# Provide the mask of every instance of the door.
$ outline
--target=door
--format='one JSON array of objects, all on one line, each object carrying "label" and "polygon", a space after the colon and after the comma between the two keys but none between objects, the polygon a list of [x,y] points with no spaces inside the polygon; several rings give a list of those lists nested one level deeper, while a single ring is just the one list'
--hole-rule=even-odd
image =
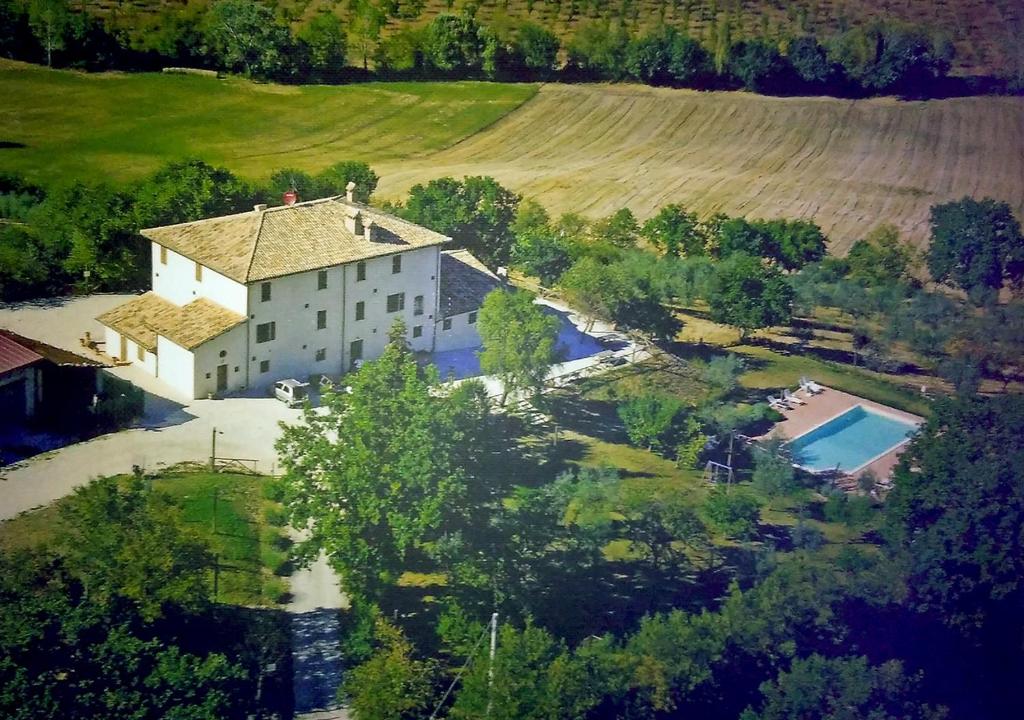
[{"label": "door", "polygon": [[217,366],[216,391],[219,393],[227,390],[228,378],[228,366],[225,364]]},{"label": "door", "polygon": [[123,360],[127,360],[127,353],[128,355],[127,346],[127,339],[124,335],[120,335],[120,350],[119,359]]}]

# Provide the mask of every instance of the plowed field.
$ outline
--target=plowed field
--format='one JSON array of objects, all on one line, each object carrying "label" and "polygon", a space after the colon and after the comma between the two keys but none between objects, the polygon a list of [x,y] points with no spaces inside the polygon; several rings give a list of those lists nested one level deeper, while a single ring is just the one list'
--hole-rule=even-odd
[{"label": "plowed field", "polygon": [[554,212],[575,211],[595,218],[625,206],[644,218],[670,202],[679,202],[703,215],[718,211],[750,217],[803,217],[815,219],[832,238],[832,251],[841,253],[881,221],[897,224],[911,244],[920,246],[928,239],[927,215],[931,204],[968,195],[1006,200],[1024,217],[1024,98],[983,97],[907,103],[891,99],[849,101],[821,98],[770,98],[741,93],[708,93],[629,86],[580,86],[548,85],[538,95],[485,130],[449,148],[430,155],[375,164],[383,178],[378,196],[400,198],[411,185],[444,175],[492,175],[503,184],[539,200]]}]

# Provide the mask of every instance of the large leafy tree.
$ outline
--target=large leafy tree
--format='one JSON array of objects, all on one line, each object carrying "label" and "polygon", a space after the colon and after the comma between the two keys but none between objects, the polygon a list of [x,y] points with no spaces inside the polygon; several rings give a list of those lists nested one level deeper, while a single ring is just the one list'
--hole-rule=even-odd
[{"label": "large leafy tree", "polygon": [[952,624],[971,629],[1010,621],[1011,634],[1021,632],[1019,609],[1024,598],[1024,490],[1024,406],[1014,396],[985,399],[944,400],[936,405],[934,413],[902,458],[885,509],[891,547],[908,566],[911,602],[920,608],[935,611]]},{"label": "large leafy tree", "polygon": [[644,223],[640,234],[648,241],[668,255],[675,256],[693,256],[705,254],[705,239],[696,216],[677,204],[671,204],[661,209],[659,213]]},{"label": "large leafy tree", "polygon": [[741,333],[741,339],[745,339],[751,330],[782,324],[790,320],[793,297],[793,290],[778,269],[764,264],[760,259],[739,252],[719,263],[710,284],[708,298],[712,318],[716,321],[738,328]]},{"label": "large leafy tree", "polygon": [[530,294],[522,291],[495,291],[488,294],[480,311],[479,330],[483,345],[480,355],[481,369],[486,373],[496,375],[503,383],[502,405],[510,394],[514,395],[524,392],[539,393],[551,366],[558,360],[557,339],[559,327],[558,318],[543,311]]},{"label": "large leafy tree", "polygon": [[676,421],[682,410],[682,403],[672,396],[648,394],[629,399],[618,407],[617,412],[625,427],[626,433],[633,444],[645,447],[649,450],[661,449],[669,440]]},{"label": "large leafy tree", "polygon": [[321,76],[329,78],[336,77],[345,66],[347,46],[347,38],[343,23],[333,12],[319,12],[298,30],[297,39],[310,69]]},{"label": "large leafy tree", "polygon": [[1024,280],[1024,244],[1020,224],[1007,203],[987,198],[980,201],[965,197],[961,200],[934,206],[930,213],[931,241],[927,257],[928,268],[935,280],[942,282],[950,281],[966,291],[975,299],[982,300],[993,297],[1006,281],[1017,284]]},{"label": "large leafy tree", "polygon": [[946,717],[945,709],[926,705],[913,697],[920,678],[906,673],[900,661],[892,660],[876,666],[869,665],[865,657],[831,658],[813,655],[807,658],[795,660],[787,671],[780,672],[775,681],[762,683],[763,706],[758,713],[748,708],[741,716],[741,720],[845,720],[849,718],[870,718],[874,720],[940,720]]},{"label": "large leafy tree", "polygon": [[846,259],[848,264],[850,277],[872,286],[890,284],[900,281],[906,275],[911,258],[911,252],[901,241],[898,230],[893,225],[882,225],[870,232],[865,239],[859,240],[852,246]]},{"label": "large leafy tree", "polygon": [[824,257],[826,249],[826,239],[819,226],[812,221],[798,220],[770,220],[761,223],[771,238],[771,242],[767,256],[786,270],[798,270],[808,263],[819,261]]},{"label": "large leafy tree", "polygon": [[526,68],[542,77],[550,75],[557,67],[557,57],[560,46],[559,38],[548,30],[534,23],[526,22],[521,25],[516,34],[516,45],[522,56],[523,63]]},{"label": "large leafy tree", "polygon": [[270,8],[262,4],[245,0],[217,0],[210,8],[206,17],[206,35],[211,48],[225,68],[242,72],[247,76],[271,77],[279,73],[287,63],[291,40],[287,28],[279,24]]},{"label": "large leafy tree", "polygon": [[432,695],[431,679],[435,669],[432,663],[415,658],[415,649],[399,628],[379,618],[375,625],[375,649],[367,660],[347,671],[342,691],[355,716],[363,720],[403,720],[403,718],[420,717],[429,706]]},{"label": "large leafy tree", "polygon": [[520,197],[503,187],[490,177],[466,177],[462,182],[446,176],[412,188],[405,206],[399,211],[403,217],[437,231],[451,236],[457,246],[466,247],[489,266],[508,264],[515,239],[511,229],[515,220]]},{"label": "large leafy tree", "polygon": [[213,166],[199,159],[189,159],[170,163],[140,182],[134,190],[134,211],[139,228],[173,224],[230,214],[250,209],[254,195],[254,190],[225,168]]},{"label": "large leafy tree", "polygon": [[453,458],[469,429],[456,424],[449,396],[436,391],[436,376],[420,372],[400,333],[395,333],[379,359],[367,363],[347,380],[352,392],[326,392],[323,401],[326,412],[308,410],[300,424],[286,426],[276,446],[286,468],[287,501],[293,525],[308,529],[311,535],[301,548],[308,557],[323,549],[341,574],[347,592],[359,599],[375,600],[384,586],[401,572],[407,553],[432,539],[439,532],[446,514],[458,512],[465,491],[462,472]]}]

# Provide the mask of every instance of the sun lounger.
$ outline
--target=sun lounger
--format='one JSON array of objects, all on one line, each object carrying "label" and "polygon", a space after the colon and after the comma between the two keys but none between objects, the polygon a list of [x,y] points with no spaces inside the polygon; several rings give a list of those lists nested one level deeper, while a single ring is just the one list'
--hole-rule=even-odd
[{"label": "sun lounger", "polygon": [[815,382],[802,377],[800,380],[800,387],[809,395],[814,395],[823,391],[823,388]]},{"label": "sun lounger", "polygon": [[783,391],[783,398],[786,402],[791,403],[798,405],[806,405],[806,401],[798,397],[787,389]]},{"label": "sun lounger", "polygon": [[776,410],[792,410],[792,407],[781,398],[777,398],[773,396],[769,396],[767,399],[770,407]]}]

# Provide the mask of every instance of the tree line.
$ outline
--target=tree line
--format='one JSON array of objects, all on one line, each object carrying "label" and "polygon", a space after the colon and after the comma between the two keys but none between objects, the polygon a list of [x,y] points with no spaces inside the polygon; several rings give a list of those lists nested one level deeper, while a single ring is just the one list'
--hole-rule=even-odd
[{"label": "tree line", "polygon": [[[942,35],[905,23],[880,21],[826,37],[803,34],[735,40],[727,17],[706,43],[665,24],[643,32],[632,32],[623,20],[596,20],[581,24],[574,36],[564,43],[547,27],[528,21],[487,26],[476,20],[472,4],[458,14],[444,12],[423,25],[408,23],[423,9],[405,4],[353,0],[345,22],[327,8],[299,22],[266,5],[235,0],[218,0],[207,7],[166,8],[153,15],[108,16],[105,20],[74,10],[68,0],[0,0],[0,55],[52,65],[101,69],[156,69],[167,65],[205,68],[286,82],[334,82],[367,78],[451,79],[468,78],[510,81],[624,81],[702,89],[744,89],[765,94],[830,94],[856,97],[885,94],[922,97],[951,92],[949,72],[954,53],[952,44]],[[999,85],[968,84],[959,91],[981,92],[999,90]],[[389,24],[399,23],[396,30],[383,32]]]}]

